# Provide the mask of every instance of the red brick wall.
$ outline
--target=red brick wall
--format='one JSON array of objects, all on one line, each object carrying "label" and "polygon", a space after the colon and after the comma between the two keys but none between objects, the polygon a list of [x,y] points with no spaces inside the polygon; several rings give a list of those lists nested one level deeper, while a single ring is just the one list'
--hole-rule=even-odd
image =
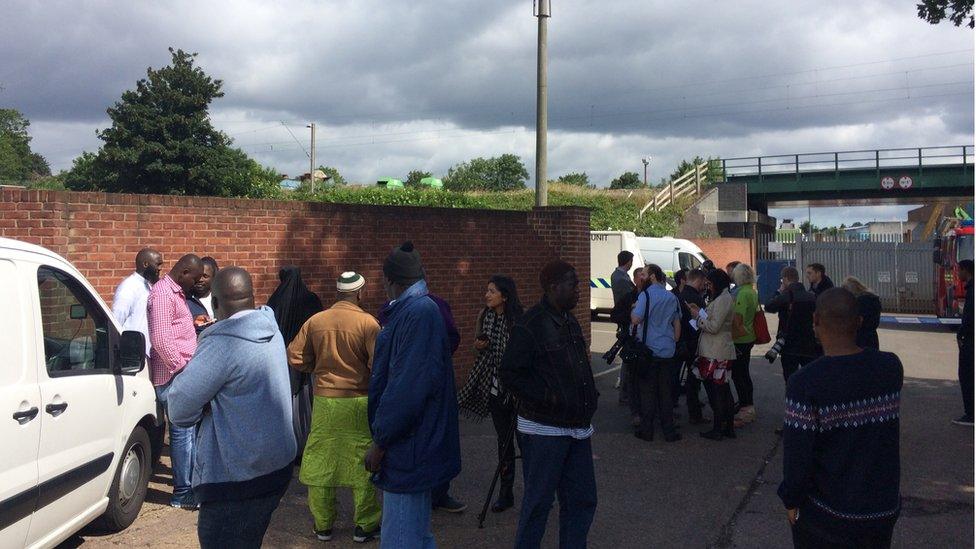
[{"label": "red brick wall", "polygon": [[[573,207],[539,209],[529,212],[348,205],[211,198],[38,191],[8,188],[0,190],[0,235],[45,246],[70,260],[89,280],[108,303],[118,282],[133,271],[135,254],[144,246],[154,247],[164,255],[164,273],[185,253],[214,256],[221,266],[239,265],[253,275],[259,304],[264,302],[277,285],[277,271],[286,264],[300,265],[305,281],[329,307],[334,301],[335,280],[342,271],[357,270],[368,279],[366,308],[375,314],[384,298],[381,280],[383,259],[397,244],[412,239],[421,254],[432,291],[450,301],[463,339],[455,358],[461,382],[471,364],[474,326],[490,274],[504,274],[515,278],[524,304],[531,307],[540,297],[538,273],[546,261],[559,257],[578,267],[580,280],[589,280],[589,210]],[[589,288],[585,283],[577,314],[585,333],[589,334]]]},{"label": "red brick wall", "polygon": [[747,263],[755,268],[754,240],[746,238],[694,238],[689,239],[700,247],[706,256],[712,259],[716,267],[723,269],[730,261],[738,261]]}]

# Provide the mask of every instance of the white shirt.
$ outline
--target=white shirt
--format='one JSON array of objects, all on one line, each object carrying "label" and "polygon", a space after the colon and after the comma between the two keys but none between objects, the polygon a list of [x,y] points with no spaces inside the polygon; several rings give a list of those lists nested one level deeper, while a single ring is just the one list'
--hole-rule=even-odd
[{"label": "white shirt", "polygon": [[199,297],[198,299],[207,311],[208,315],[213,320],[215,317],[212,304],[212,299],[213,295],[212,292],[205,297]]},{"label": "white shirt", "polygon": [[113,315],[121,325],[123,331],[131,330],[140,332],[145,336],[146,344],[146,355],[149,356],[151,345],[149,337],[147,310],[147,301],[151,288],[151,283],[138,273],[134,272],[119,284],[113,297],[112,308]]},{"label": "white shirt", "polygon": [[586,428],[568,428],[545,425],[526,419],[519,415],[517,418],[517,428],[518,432],[529,435],[552,436],[563,436],[570,437],[577,440],[584,440],[590,438],[594,432],[592,425]]}]

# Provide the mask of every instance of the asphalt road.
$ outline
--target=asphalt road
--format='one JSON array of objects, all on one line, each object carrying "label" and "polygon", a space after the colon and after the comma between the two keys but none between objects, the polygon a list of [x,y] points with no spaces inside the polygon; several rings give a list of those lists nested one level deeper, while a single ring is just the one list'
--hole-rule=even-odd
[{"label": "asphalt road", "polygon": [[[770,364],[761,358],[766,348],[755,348],[752,363],[759,420],[739,431],[737,440],[715,443],[696,436],[699,428],[686,425],[686,409],[681,408],[683,440],[669,445],[660,438],[649,444],[632,437],[627,410],[617,404],[616,369],[598,357],[612,344],[613,326],[594,322],[592,347],[601,399],[593,445],[600,502],[588,543],[594,548],[669,547],[791,547],[785,514],[775,492],[782,475],[781,438],[774,434],[783,410],[783,384],[779,363]],[[885,328],[880,331],[881,346],[900,355],[907,373],[902,402],[902,491],[905,508],[895,530],[895,547],[972,547],[974,534],[973,430],[951,425],[949,420],[961,414],[961,401],[956,380],[956,347],[951,332]],[[477,519],[495,464],[495,439],[489,423],[476,424],[462,420],[463,471],[452,487],[453,495],[471,506],[461,516],[435,512],[432,527],[440,547],[490,548],[511,546],[518,516],[514,510],[489,516],[484,529],[477,529]],[[195,547],[196,513],[167,508],[169,477],[165,464],[155,478],[140,518],[125,532],[108,536],[88,531],[69,540],[61,547]],[[268,547],[317,547],[322,543],[314,539],[303,486],[295,480],[275,515],[265,541]],[[352,548],[351,496],[341,492],[339,518],[331,546]],[[545,547],[556,547],[558,512],[554,506]],[[516,481],[516,496],[521,492],[521,480]]]}]

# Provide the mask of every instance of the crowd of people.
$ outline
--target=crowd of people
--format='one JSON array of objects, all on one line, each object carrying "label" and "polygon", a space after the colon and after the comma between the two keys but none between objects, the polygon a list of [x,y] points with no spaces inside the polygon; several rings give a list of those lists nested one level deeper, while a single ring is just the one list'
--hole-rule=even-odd
[{"label": "crowd of people", "polygon": [[[453,359],[461,339],[449,304],[429,289],[419,251],[409,241],[389,252],[382,269],[387,302],[375,317],[362,308],[367,279],[352,270],[339,275],[331,308],[304,285],[298,267],[282,268],[279,285],[265,306],[257,307],[250,275],[240,267],[219,268],[214,258],[186,254],[162,277],[163,256],[149,247],[136,256],[136,271],[118,286],[112,310],[124,329],[145,332],[150,376],[167,419],[173,476],[171,506],[198,511],[198,536],[202,547],[258,547],[298,465],[316,538],[332,540],[338,488],[352,490],[355,543],[380,539],[382,547],[435,547],[430,525],[433,509],[462,513],[467,506],[450,496],[450,483],[461,471],[458,414],[480,421],[490,417],[497,437],[499,493],[490,510],[499,513],[515,507],[516,448],[522,460],[523,487],[515,547],[539,548],[555,497],[559,497],[559,547],[584,547],[598,502],[591,441],[598,396],[586,338],[573,313],[581,296],[576,268],[562,261],[550,261],[540,272],[541,301],[525,310],[513,279],[499,275],[488,279],[474,343],[475,364],[459,392],[455,390]],[[684,394],[689,425],[712,424],[700,436],[715,441],[731,438],[758,418],[749,368],[753,346],[770,341],[763,310],[780,317],[775,342],[766,359],[781,359],[787,401],[783,425],[785,473],[780,491],[798,548],[848,543],[885,547],[898,514],[898,418],[902,371],[897,356],[878,350],[879,298],[852,276],[836,289],[822,264],[807,265],[804,285],[796,268],[784,267],[778,292],[761,307],[753,269],[743,262],[676,272],[669,292],[668,277],[658,265],[643,265],[631,278],[634,256],[622,251],[611,279],[615,303],[613,315],[626,356],[621,372],[621,400],[630,406],[635,437],[651,442],[658,427],[669,444],[682,439],[675,410]],[[960,331],[960,377],[968,421],[972,422],[972,266],[969,261],[964,329]],[[706,418],[700,392],[703,387],[713,416]]]},{"label": "crowd of people", "polygon": [[[750,364],[754,344],[771,342],[763,311],[779,315],[774,345],[764,356],[770,362],[780,359],[786,392],[784,424],[775,431],[784,436],[784,477],[779,493],[787,509],[796,547],[889,547],[893,526],[900,512],[899,487],[898,419],[903,371],[897,356],[879,350],[881,299],[855,277],[849,275],[837,289],[822,264],[814,263],[805,266],[805,286],[796,267],[783,267],[778,290],[761,308],[752,267],[736,260],[720,270],[707,260],[700,269],[676,271],[670,293],[666,288],[667,278],[658,265],[650,264],[634,269],[634,254],[622,251],[610,281],[615,303],[610,319],[618,325],[618,340],[622,359],[620,401],[629,405],[636,438],[651,442],[658,425],[667,443],[682,440],[675,417],[681,395],[685,395],[689,425],[707,424],[699,394],[703,386],[713,415],[711,428],[699,436],[716,441],[736,437],[736,430],[757,420]],[[972,425],[973,362],[972,261],[960,264],[967,295],[959,334],[959,371],[965,414],[953,423]]]}]

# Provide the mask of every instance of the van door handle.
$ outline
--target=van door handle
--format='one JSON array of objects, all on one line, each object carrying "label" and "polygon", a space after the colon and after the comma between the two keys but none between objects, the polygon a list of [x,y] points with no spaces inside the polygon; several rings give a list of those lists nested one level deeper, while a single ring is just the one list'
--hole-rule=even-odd
[{"label": "van door handle", "polygon": [[60,404],[49,404],[45,407],[45,411],[49,414],[56,417],[65,411],[68,405],[67,403],[62,403]]},{"label": "van door handle", "polygon": [[12,418],[17,421],[22,423],[26,423],[34,419],[38,415],[39,411],[37,407],[33,407],[27,410],[16,412],[12,414]]}]

